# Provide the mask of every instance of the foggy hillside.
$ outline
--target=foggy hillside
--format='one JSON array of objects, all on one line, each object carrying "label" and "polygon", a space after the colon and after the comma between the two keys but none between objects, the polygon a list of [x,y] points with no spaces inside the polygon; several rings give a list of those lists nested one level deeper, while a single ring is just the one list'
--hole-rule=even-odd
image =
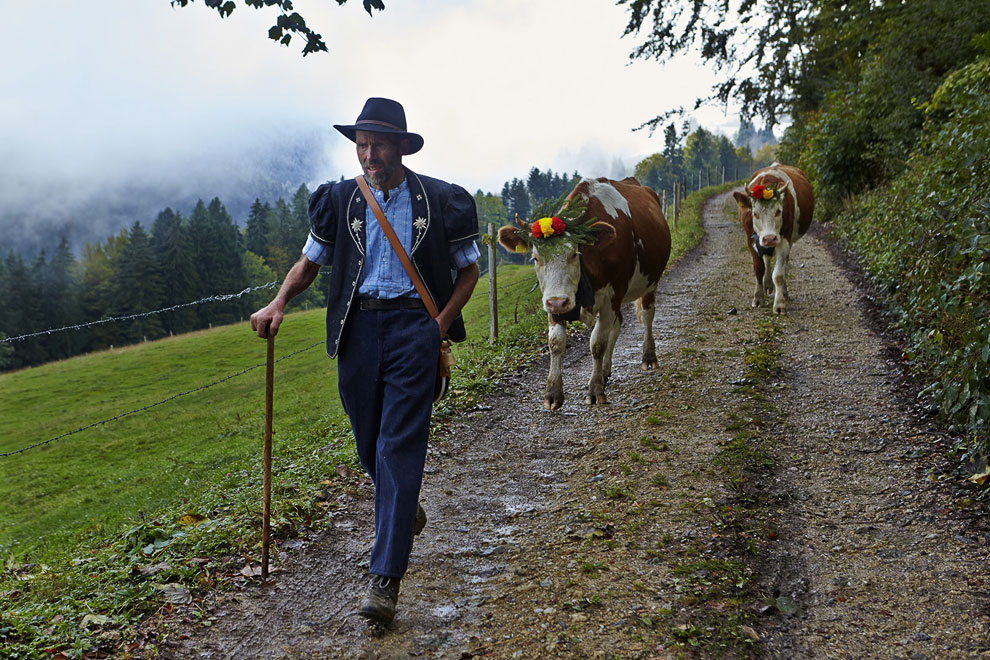
[{"label": "foggy hillside", "polygon": [[238,224],[243,224],[255,198],[272,203],[280,197],[289,199],[301,184],[313,185],[339,176],[328,163],[326,142],[328,135],[324,131],[301,133],[275,144],[247,147],[236,153],[204,152],[202,156],[157,163],[155,169],[134,169],[124,175],[102,176],[97,172],[84,177],[51,175],[44,181],[24,181],[10,180],[0,183],[0,255],[6,255],[12,250],[30,258],[45,248],[49,252],[65,235],[77,256],[84,243],[101,241],[138,221],[148,230],[159,212],[167,206],[187,217],[200,198],[206,202],[218,196]]}]

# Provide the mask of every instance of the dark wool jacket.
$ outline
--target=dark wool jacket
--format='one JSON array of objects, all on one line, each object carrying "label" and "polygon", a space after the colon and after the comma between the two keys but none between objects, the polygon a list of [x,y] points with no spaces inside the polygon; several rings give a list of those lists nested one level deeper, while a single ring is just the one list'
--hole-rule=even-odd
[{"label": "dark wool jacket", "polygon": [[[327,355],[336,358],[343,329],[354,301],[366,253],[366,202],[355,181],[351,179],[336,183],[327,183],[318,187],[310,197],[309,210],[312,238],[330,249],[331,256],[327,315]],[[473,197],[462,187],[429,177],[418,175],[405,168],[410,190],[413,223],[411,259],[438,309],[442,310],[452,295],[455,274],[449,256],[450,245],[478,238],[478,219]],[[456,342],[463,341],[466,336],[463,318],[459,314],[448,331],[449,338]]]}]

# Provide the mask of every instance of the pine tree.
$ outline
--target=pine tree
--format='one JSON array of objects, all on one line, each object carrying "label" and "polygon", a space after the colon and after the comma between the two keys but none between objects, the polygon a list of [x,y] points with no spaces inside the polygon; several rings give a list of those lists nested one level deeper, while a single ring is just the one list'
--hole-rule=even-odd
[{"label": "pine tree", "polygon": [[[165,208],[156,218],[152,226],[152,248],[160,269],[162,289],[162,307],[171,307],[196,300],[200,293],[194,253],[187,223],[170,208]],[[177,334],[188,332],[197,328],[198,321],[196,311],[190,307],[184,307],[179,309],[163,313],[161,319],[163,329],[166,333]]]},{"label": "pine tree", "polygon": [[[113,313],[122,316],[146,313],[161,309],[163,290],[161,276],[150,238],[140,223],[134,222],[115,262],[112,283],[114,294]],[[124,341],[131,342],[158,338],[165,335],[159,315],[153,314],[121,322]]]},{"label": "pine tree", "polygon": [[270,230],[270,221],[271,207],[266,203],[262,204],[257,197],[251,207],[245,229],[245,246],[247,250],[266,260],[269,256],[269,247],[268,242]]},{"label": "pine tree", "polygon": [[[217,248],[212,266],[212,293],[226,294],[241,291],[247,286],[243,263],[242,254],[244,249],[242,235],[232,218],[218,198],[214,198],[207,209],[211,232]],[[214,308],[213,323],[229,323],[239,320],[247,309],[246,301],[236,299],[229,302],[209,305]]]},{"label": "pine tree", "polygon": [[[105,244],[87,242],[83,248],[81,264],[82,274],[82,298],[83,318],[89,321],[95,321],[109,316],[113,298],[112,280],[115,260],[126,238],[126,230],[122,230],[119,234],[108,237]],[[100,350],[122,342],[122,334],[120,324],[116,323],[94,325],[84,332],[84,340],[85,350]]]},{"label": "pine tree", "polygon": [[[40,255],[33,268],[28,268],[21,256],[11,252],[6,261],[6,289],[3,296],[7,310],[8,333],[11,337],[45,330],[41,305],[41,291],[35,276],[39,263],[43,264],[45,259],[44,254]],[[44,348],[36,337],[13,342],[14,350],[10,365],[15,368],[41,364],[46,356]]]},{"label": "pine tree", "polygon": [[[42,314],[46,329],[59,328],[74,325],[81,321],[81,309],[79,301],[79,292],[78,265],[70,250],[67,238],[63,236],[43,275]],[[79,336],[73,331],[62,331],[44,337],[49,359],[62,359],[78,352],[80,345]]]}]

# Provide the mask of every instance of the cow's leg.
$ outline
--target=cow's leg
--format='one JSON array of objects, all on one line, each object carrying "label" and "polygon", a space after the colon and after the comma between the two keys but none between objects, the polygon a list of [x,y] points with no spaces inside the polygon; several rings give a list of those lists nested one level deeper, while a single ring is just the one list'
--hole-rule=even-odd
[{"label": "cow's leg", "polygon": [[655,305],[656,293],[655,290],[643,296],[638,303],[637,308],[637,317],[644,327],[644,336],[642,356],[642,369],[645,371],[655,369],[658,365],[655,343],[653,333],[653,322],[655,315]]},{"label": "cow's leg", "polygon": [[548,344],[550,355],[550,368],[545,391],[544,408],[550,410],[559,409],[563,404],[564,398],[562,378],[562,358],[566,344],[566,330],[563,324],[551,322],[548,331]]},{"label": "cow's leg", "polygon": [[750,250],[753,263],[753,268],[756,281],[752,303],[753,308],[759,307],[762,303],[766,289],[770,283],[767,277],[768,269],[764,259],[756,251],[753,245],[750,245]]},{"label": "cow's leg", "polygon": [[614,352],[614,348],[621,330],[621,326],[623,320],[621,312],[616,312],[616,317],[617,321],[613,325],[607,336],[608,340],[602,362],[603,383],[607,385],[611,375],[612,365],[612,360]]},{"label": "cow's leg", "polygon": [[785,298],[787,298],[786,280],[786,274],[789,257],[790,243],[786,239],[781,241],[776,250],[777,253],[775,266],[772,275],[772,280],[775,286],[774,303],[773,309],[775,313],[781,313],[785,312],[786,308]]},{"label": "cow's leg", "polygon": [[617,335],[617,327],[619,323],[610,305],[603,305],[591,334],[591,340],[590,344],[593,363],[592,372],[588,387],[588,397],[586,401],[590,405],[607,403],[605,392],[605,369],[606,356],[610,364],[609,348],[614,348],[613,334]]},{"label": "cow's leg", "polygon": [[773,271],[771,267],[771,263],[772,257],[768,255],[761,256],[761,264],[760,273],[763,279],[757,284],[761,291],[760,296],[761,302],[764,295],[769,295],[773,288]]}]

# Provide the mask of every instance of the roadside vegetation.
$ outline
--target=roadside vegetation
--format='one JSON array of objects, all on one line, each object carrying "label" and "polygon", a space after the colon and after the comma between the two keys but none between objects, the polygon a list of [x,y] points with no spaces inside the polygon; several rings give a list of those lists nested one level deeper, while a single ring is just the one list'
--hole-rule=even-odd
[{"label": "roadside vegetation", "polygon": [[[908,3],[858,0],[838,4],[821,0],[795,0],[783,13],[767,2],[744,3],[740,8],[714,3],[696,3],[688,8],[656,0],[630,2],[627,34],[638,38],[631,57],[664,61],[685,51],[695,51],[719,73],[707,101],[738,102],[744,117],[759,117],[767,127],[786,124],[777,160],[806,170],[816,193],[816,222],[827,223],[877,286],[877,299],[900,336],[904,359],[922,387],[922,401],[957,433],[957,453],[981,466],[990,450],[990,291],[987,279],[990,220],[990,4],[982,0],[919,0]],[[643,123],[648,128],[672,127],[675,110]]]}]

